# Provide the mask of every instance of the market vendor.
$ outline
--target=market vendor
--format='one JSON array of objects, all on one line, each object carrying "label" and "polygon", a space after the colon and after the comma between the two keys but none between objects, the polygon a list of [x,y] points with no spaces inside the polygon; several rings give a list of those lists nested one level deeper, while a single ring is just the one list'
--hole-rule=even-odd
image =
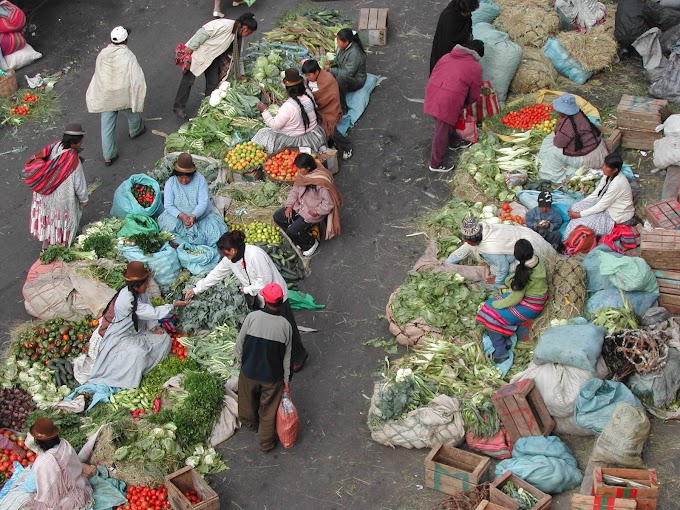
[{"label": "market vendor", "polygon": [[190,65],[184,72],[174,103],[173,111],[179,118],[184,119],[188,117],[185,110],[195,78],[205,73],[205,96],[208,97],[218,86],[220,81],[232,70],[240,76],[245,74],[240,57],[243,47],[243,38],[247,37],[257,30],[257,22],[253,13],[244,13],[237,20],[223,19],[216,19],[204,24],[186,44],[184,59],[190,58]]},{"label": "market vendor", "polygon": [[463,220],[460,233],[464,243],[447,258],[446,262],[450,264],[456,264],[471,255],[486,261],[491,267],[492,276],[487,279],[487,283],[494,284],[499,287],[503,285],[512,267],[518,261],[515,257],[514,246],[519,239],[526,239],[531,243],[534,250],[538,255],[555,254],[555,249],[535,231],[519,225],[480,223],[477,219],[470,217]]},{"label": "market vendor", "polygon": [[433,39],[430,60],[430,74],[441,57],[448,54],[458,45],[463,45],[472,40],[472,19],[471,15],[479,6],[479,0],[451,0],[442,12],[438,20],[436,30]]},{"label": "market vendor", "polygon": [[343,113],[347,113],[348,107],[347,108],[346,97],[347,93],[359,90],[363,87],[367,79],[366,62],[366,53],[362,43],[356,31],[348,28],[343,28],[337,33],[336,40],[337,46],[339,50],[334,61],[329,70],[336,79],[339,87],[341,106]]},{"label": "market vendor", "polygon": [[299,154],[293,162],[298,169],[293,188],[290,191],[284,206],[273,214],[273,219],[278,225],[302,251],[304,256],[311,256],[319,246],[318,240],[311,233],[313,227],[326,219],[326,229],[324,233],[324,239],[330,239],[339,234],[341,229],[340,224],[339,210],[342,205],[342,197],[335,184],[331,173],[309,154]]},{"label": "market vendor", "polygon": [[187,153],[181,153],[173,167],[173,173],[166,183],[164,189],[164,211],[158,219],[159,229],[173,233],[176,243],[187,242],[191,244],[214,246],[217,241],[228,229],[221,215],[213,211],[209,197],[207,181],[203,175],[197,172],[192,156]]},{"label": "market vendor", "polygon": [[150,273],[141,261],[128,262],[123,276],[127,285],[117,292],[104,310],[101,320],[100,333],[102,337],[101,346],[88,383],[93,384],[103,384],[113,388],[137,388],[143,376],[165,358],[170,351],[172,342],[165,330],[160,326],[158,321],[168,316],[174,307],[184,306],[188,303],[184,301],[176,301],[172,304],[155,307],[151,304],[147,291]]},{"label": "market vendor", "polygon": [[583,225],[593,230],[598,237],[610,234],[616,224],[632,226],[638,223],[636,216],[631,187],[627,178],[621,171],[623,164],[622,157],[618,154],[611,154],[604,159],[602,170],[604,175],[593,192],[583,200],[574,204],[567,213],[571,219],[565,231],[565,240],[576,226]]},{"label": "market vendor", "polygon": [[38,510],[76,510],[91,508],[93,501],[93,490],[87,478],[94,472],[92,466],[81,463],[77,454],[69,442],[59,437],[59,430],[49,418],[42,417],[37,419],[31,427],[25,443],[27,447],[37,454],[33,467],[37,491],[31,494],[22,508]]},{"label": "market vendor", "polygon": [[564,155],[570,157],[583,157],[583,166],[587,168],[600,168],[609,152],[601,132],[580,109],[573,95],[566,93],[553,101],[552,105],[559,114],[559,118],[554,129],[553,145],[561,149]]},{"label": "market vendor", "polygon": [[502,363],[508,359],[508,344],[512,335],[521,323],[537,318],[542,312],[547,301],[548,289],[544,264],[535,254],[531,242],[525,239],[519,239],[513,247],[513,254],[518,263],[513,275],[507,278],[504,284],[512,291],[501,296],[493,297],[486,301],[479,311],[476,320],[484,325],[494,347],[493,359],[494,363]]},{"label": "market vendor", "polygon": [[319,63],[313,59],[303,59],[302,64],[302,71],[307,80],[307,88],[312,94],[316,103],[322,127],[329,142],[340,151],[343,160],[349,160],[352,155],[352,146],[348,136],[344,135],[338,131],[337,126],[343,119],[340,101],[340,93],[337,81],[329,71],[321,69]]},{"label": "market vendor", "polygon": [[267,127],[260,129],[252,139],[252,142],[264,146],[266,151],[271,154],[289,147],[308,147],[315,151],[323,150],[327,144],[325,133],[319,121],[315,102],[312,95],[308,93],[303,80],[297,69],[290,68],[285,71],[283,82],[289,97],[281,106],[274,117],[263,103],[258,103],[257,107]]},{"label": "market vendor", "polygon": [[271,258],[262,248],[245,242],[245,233],[239,230],[232,230],[222,236],[217,243],[217,247],[223,257],[215,268],[195,284],[194,288],[186,291],[185,298],[190,299],[222,281],[233,273],[241,284],[241,292],[245,295],[251,309],[255,310],[264,307],[264,301],[260,294],[260,290],[270,283],[278,283],[284,291],[284,298],[281,308],[281,313],[289,322],[293,330],[291,364],[294,372],[301,370],[308,356],[302,342],[292,309],[288,300],[288,287]]}]

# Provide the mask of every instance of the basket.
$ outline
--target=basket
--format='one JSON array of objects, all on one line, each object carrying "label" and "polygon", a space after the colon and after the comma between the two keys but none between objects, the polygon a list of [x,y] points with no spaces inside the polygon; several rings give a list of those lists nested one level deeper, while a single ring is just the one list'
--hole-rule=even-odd
[{"label": "basket", "polygon": [[[267,179],[273,182],[280,184],[287,184],[292,185],[295,179],[289,180],[278,179],[273,177],[265,170],[264,172]],[[300,147],[286,147],[270,155],[267,159],[267,162],[282,152],[286,150],[294,151],[296,152],[300,152]]]},{"label": "basket", "polygon": [[10,96],[15,93],[18,89],[16,74],[14,70],[10,70],[5,72],[9,73],[8,74],[0,76],[0,97],[6,97]]}]

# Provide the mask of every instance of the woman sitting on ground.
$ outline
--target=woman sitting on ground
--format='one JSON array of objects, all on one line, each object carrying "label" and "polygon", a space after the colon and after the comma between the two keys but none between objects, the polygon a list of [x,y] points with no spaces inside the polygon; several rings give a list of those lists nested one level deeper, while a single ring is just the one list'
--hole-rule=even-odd
[{"label": "woman sitting on ground", "polygon": [[284,207],[274,212],[273,219],[278,225],[302,251],[304,256],[311,256],[318,247],[318,241],[312,234],[313,227],[328,217],[325,234],[325,239],[329,239],[340,233],[340,225],[339,210],[342,204],[342,198],[329,171],[308,154],[299,154],[295,159],[294,163],[298,170],[294,185],[289,194]]},{"label": "woman sitting on ground", "polygon": [[564,155],[570,157],[583,157],[583,165],[587,168],[600,168],[609,152],[603,139],[601,132],[579,108],[573,95],[569,94],[564,94],[552,102],[554,108],[560,115],[554,130],[553,146],[561,148]]},{"label": "woman sitting on ground", "polygon": [[514,256],[518,263],[514,274],[505,281],[511,292],[487,300],[478,313],[476,320],[485,326],[494,347],[493,359],[495,363],[502,363],[508,359],[508,345],[510,338],[521,323],[537,318],[542,312],[547,300],[548,287],[546,279],[546,270],[541,260],[535,255],[532,244],[527,239],[519,239],[514,246]]},{"label": "woman sitting on ground", "polygon": [[164,211],[158,219],[159,229],[173,233],[177,243],[186,242],[192,244],[214,246],[217,241],[228,229],[221,215],[213,212],[209,197],[207,181],[203,175],[196,172],[196,168],[191,155],[187,153],[181,153],[178,158],[171,177],[167,181],[164,188]]},{"label": "woman sitting on ground", "polygon": [[157,322],[168,315],[174,307],[187,305],[186,301],[176,301],[172,305],[152,306],[147,291],[150,274],[142,262],[128,262],[124,275],[126,286],[119,290],[106,307],[101,320],[100,333],[102,337],[101,346],[88,383],[95,384],[104,384],[113,388],[137,388],[145,374],[163,360],[170,351],[172,342],[165,330]]},{"label": "woman sitting on ground", "polygon": [[25,442],[26,446],[37,454],[33,467],[33,471],[35,476],[36,492],[31,494],[22,508],[38,510],[78,510],[91,507],[93,503],[93,493],[92,488],[87,478],[95,472],[93,467],[82,463],[79,459],[77,454],[69,442],[59,437],[59,430],[49,418],[42,417],[37,419],[31,428]]},{"label": "woman sitting on ground", "polygon": [[574,228],[579,225],[583,225],[593,230],[598,237],[610,234],[616,224],[631,226],[637,224],[631,187],[627,178],[621,171],[624,162],[619,154],[611,154],[606,157],[602,166],[603,176],[595,190],[585,199],[573,205],[568,213],[571,220],[568,224],[564,234],[566,239]]},{"label": "woman sitting on ground", "polygon": [[366,54],[363,45],[356,32],[348,28],[343,28],[337,34],[336,39],[339,50],[334,62],[329,71],[337,80],[340,93],[340,100],[343,113],[347,112],[346,94],[349,92],[357,91],[363,87],[367,79],[366,62]]},{"label": "woman sitting on ground", "polygon": [[276,116],[272,116],[263,103],[258,103],[257,108],[261,113],[267,127],[259,130],[251,141],[263,146],[268,153],[273,153],[289,147],[308,147],[315,151],[321,151],[326,147],[327,143],[325,134],[318,120],[316,105],[311,94],[308,94],[304,83],[297,69],[286,69],[283,81],[289,97],[281,106]]}]

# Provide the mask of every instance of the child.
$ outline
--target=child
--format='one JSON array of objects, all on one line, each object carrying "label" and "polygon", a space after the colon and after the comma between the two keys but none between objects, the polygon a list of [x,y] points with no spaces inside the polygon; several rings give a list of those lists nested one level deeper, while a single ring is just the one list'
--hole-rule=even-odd
[{"label": "child", "polygon": [[549,191],[542,191],[538,197],[538,206],[527,212],[525,219],[526,226],[537,232],[560,253],[563,247],[559,230],[563,222],[562,218],[558,211],[552,208],[552,204],[553,200],[552,195]]}]

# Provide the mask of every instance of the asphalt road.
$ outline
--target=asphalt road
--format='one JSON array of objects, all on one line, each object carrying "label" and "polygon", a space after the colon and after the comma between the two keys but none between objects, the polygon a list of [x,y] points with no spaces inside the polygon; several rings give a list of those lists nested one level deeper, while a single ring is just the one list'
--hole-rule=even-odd
[{"label": "asphalt road", "polygon": [[[280,447],[268,455],[260,453],[250,432],[240,431],[221,448],[231,470],[212,479],[224,509],[260,509],[429,508],[443,496],[422,487],[424,451],[394,450],[371,441],[365,420],[375,374],[385,353],[380,349],[363,346],[365,339],[388,336],[386,322],[380,319],[390,292],[399,285],[424,246],[420,236],[406,237],[418,231],[414,217],[426,207],[437,207],[449,194],[442,180],[432,180],[426,166],[432,123],[421,114],[422,105],[405,98],[423,98],[431,36],[444,1],[386,0],[382,2],[335,1],[322,4],[338,8],[355,21],[361,7],[390,7],[388,46],[371,48],[368,71],[387,78],[375,91],[365,115],[350,133],[355,145],[354,158],[343,165],[336,179],[346,201],[342,213],[343,235],[323,245],[312,261],[312,273],[301,286],[328,307],[323,311],[299,313],[299,323],[319,330],[303,338],[311,360],[292,382],[292,392],[302,420],[298,444],[288,451]],[[0,292],[4,302],[0,328],[5,335],[14,323],[29,319],[23,308],[21,289],[27,270],[39,254],[39,243],[27,233],[31,194],[20,178],[24,158],[60,136],[60,129],[66,122],[81,121],[86,131],[84,168],[89,181],[99,176],[104,183],[93,195],[81,224],[108,213],[114,188],[130,174],[147,171],[163,154],[163,139],[150,133],[130,142],[123,121],[118,125],[119,159],[112,167],[104,167],[100,150],[99,116],[87,114],[84,98],[98,51],[107,44],[110,28],[120,24],[133,28],[129,44],[145,71],[148,87],[145,115],[148,128],[171,133],[182,123],[172,115],[172,102],[181,76],[172,61],[175,44],[186,41],[210,17],[212,6],[210,1],[52,0],[28,0],[22,4],[36,30],[30,41],[45,57],[19,73],[19,77],[68,67],[68,73],[58,85],[62,110],[51,123],[32,123],[22,126],[15,135],[6,132],[0,141],[0,153],[22,144],[30,147],[22,154],[1,156],[4,185],[0,190],[2,207]],[[273,25],[279,13],[299,2],[260,0],[252,7],[261,26],[252,39]],[[203,82],[199,77],[188,107],[195,112]],[[236,17],[247,8],[233,8],[224,0],[226,15]]]}]

